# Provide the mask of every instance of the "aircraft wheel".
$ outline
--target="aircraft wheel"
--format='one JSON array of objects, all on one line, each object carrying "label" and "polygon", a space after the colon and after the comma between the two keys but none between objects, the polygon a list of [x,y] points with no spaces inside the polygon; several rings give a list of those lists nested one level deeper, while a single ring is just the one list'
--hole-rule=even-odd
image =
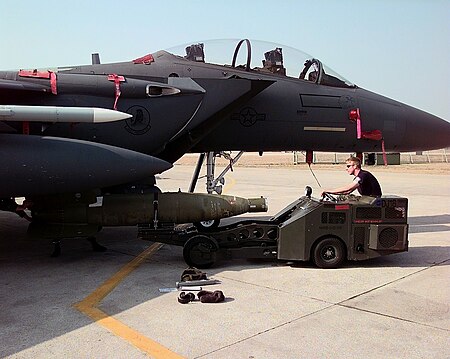
[{"label": "aircraft wheel", "polygon": [[220,219],[216,219],[214,220],[209,220],[205,221],[195,222],[194,225],[199,231],[212,231],[216,229],[219,225],[220,223]]},{"label": "aircraft wheel", "polygon": [[186,263],[190,266],[201,268],[209,268],[215,263],[217,256],[218,247],[218,243],[213,239],[207,236],[202,235],[198,235],[189,239],[185,244],[183,250],[183,256]]},{"label": "aircraft wheel", "polygon": [[345,246],[338,238],[329,237],[321,240],[314,246],[312,259],[315,265],[320,268],[337,268],[342,264],[345,259]]}]

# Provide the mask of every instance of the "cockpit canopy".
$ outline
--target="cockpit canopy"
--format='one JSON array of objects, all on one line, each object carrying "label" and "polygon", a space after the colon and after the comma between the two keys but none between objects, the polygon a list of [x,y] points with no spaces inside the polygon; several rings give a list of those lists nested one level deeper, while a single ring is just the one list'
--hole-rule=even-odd
[{"label": "cockpit canopy", "polygon": [[203,62],[214,64],[239,68],[251,72],[271,73],[290,77],[312,82],[322,85],[349,88],[356,86],[326,66],[320,61],[299,50],[290,47],[267,42],[245,40],[210,40],[194,44],[180,46],[168,49],[167,51],[175,55],[183,57],[190,61]]}]

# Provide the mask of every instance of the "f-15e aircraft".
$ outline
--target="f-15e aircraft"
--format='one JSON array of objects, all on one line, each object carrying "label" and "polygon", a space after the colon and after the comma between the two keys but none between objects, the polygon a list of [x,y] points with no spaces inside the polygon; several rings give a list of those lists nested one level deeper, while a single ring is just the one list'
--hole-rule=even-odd
[{"label": "f-15e aircraft", "polygon": [[[354,153],[390,151],[398,152],[437,149],[450,146],[450,124],[444,120],[420,110],[358,87],[326,67],[320,60],[286,47],[265,43],[252,43],[248,39],[232,42],[206,42],[183,47],[181,51],[158,51],[130,61],[102,65],[97,54],[92,55],[92,64],[47,70],[0,71],[0,198],[26,197],[34,211],[34,218],[39,218],[40,209],[69,207],[80,202],[93,207],[100,193],[148,193],[154,190],[154,175],[170,168],[173,163],[187,152],[212,153],[228,150],[253,151],[279,151],[283,150],[326,151]],[[58,221],[77,222],[77,215],[67,210]],[[81,201],[82,193],[91,193]],[[228,59],[219,61],[217,54]]]}]

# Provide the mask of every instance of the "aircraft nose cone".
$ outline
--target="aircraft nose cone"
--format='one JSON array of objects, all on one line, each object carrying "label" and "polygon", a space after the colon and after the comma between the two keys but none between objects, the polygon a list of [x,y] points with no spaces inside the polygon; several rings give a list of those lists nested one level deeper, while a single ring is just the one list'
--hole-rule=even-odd
[{"label": "aircraft nose cone", "polygon": [[420,110],[410,107],[407,110],[406,129],[404,139],[404,147],[413,148],[421,150],[427,150],[440,149],[450,147],[450,123],[438,117]]},{"label": "aircraft nose cone", "polygon": [[359,104],[361,109],[361,116],[362,126],[364,131],[381,130],[385,142],[386,150],[397,152],[423,151],[450,147],[450,123],[436,116],[408,105],[363,89],[357,90]]}]

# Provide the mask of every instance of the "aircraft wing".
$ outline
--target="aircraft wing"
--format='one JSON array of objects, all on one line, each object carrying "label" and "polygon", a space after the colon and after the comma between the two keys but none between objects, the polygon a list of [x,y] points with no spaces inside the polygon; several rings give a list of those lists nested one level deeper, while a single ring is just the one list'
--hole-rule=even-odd
[{"label": "aircraft wing", "polygon": [[228,114],[254,97],[273,84],[276,81],[257,79],[233,77],[224,79],[210,79],[206,78],[194,80],[201,86],[208,89],[202,101],[202,105],[188,123],[174,136],[170,140],[158,155],[162,158],[172,163],[178,159],[226,120]]},{"label": "aircraft wing", "polygon": [[14,105],[4,104],[0,105],[0,158],[2,162],[0,169],[0,198],[41,195],[74,192],[106,187],[144,179],[169,169],[172,165],[155,157],[119,147],[80,140],[48,136],[27,135],[25,130],[31,122],[41,123],[45,126],[58,123],[77,124],[98,124],[124,120],[132,117],[132,115],[110,109],[90,107],[46,106],[20,105],[16,103],[39,103],[44,96],[44,100],[53,98],[50,85],[17,80],[0,80],[0,93],[3,100],[14,99]]},{"label": "aircraft wing", "polygon": [[[113,146],[94,142],[82,136],[77,139],[67,139],[79,131],[88,131],[86,126],[129,119],[132,115],[106,108],[105,104],[114,96],[114,85],[103,75],[70,74],[58,73],[58,91],[51,87],[51,80],[44,78],[23,79],[19,77],[15,80],[4,79],[0,81],[2,100],[0,107],[0,154],[3,164],[0,170],[0,197],[27,196],[74,192],[97,188],[102,188],[139,181],[171,168],[170,162],[148,155],[139,149],[127,147],[137,136],[133,133],[124,136],[123,126],[131,126],[136,118],[109,129],[110,133],[118,132],[119,140]],[[151,113],[152,127],[158,130],[146,139],[146,146],[160,147],[177,140],[171,148],[171,156],[166,156],[167,160],[181,156],[195,142],[208,133],[207,126],[198,131],[198,125],[206,123],[210,126],[217,122],[215,115],[225,109],[253,96],[271,84],[271,82],[236,78],[217,80],[204,79],[200,83],[188,78],[169,78],[167,83],[130,77],[121,85],[119,103],[124,109],[136,103],[145,103]],[[92,96],[85,107],[65,106],[71,101],[83,105],[83,96]],[[195,140],[188,135],[195,127],[197,130]],[[99,100],[102,108],[90,107]],[[57,133],[65,125],[68,133]],[[39,123],[42,123],[43,132],[39,134]],[[121,146],[120,136],[127,142]],[[212,88],[207,94],[203,87]],[[70,101],[65,100],[68,93],[71,97]],[[175,117],[180,121],[167,121]],[[36,106],[43,103],[48,106]],[[29,122],[38,122],[34,126]],[[81,125],[71,126],[72,123]]]},{"label": "aircraft wing", "polygon": [[[62,122],[73,123],[100,123],[111,122],[126,119],[132,116],[123,112],[100,108],[46,106],[0,105],[0,156],[2,163],[0,170],[0,198],[5,197],[40,195],[92,189],[105,187],[142,179],[166,170],[172,165],[154,157],[118,147],[99,144],[93,142],[61,138],[19,134],[12,134],[18,131],[7,122],[18,122],[23,124],[23,130],[27,127],[29,122],[54,123]],[[21,91],[37,90],[37,87],[17,86],[6,83],[6,87]],[[5,81],[0,86],[5,87]]]}]

